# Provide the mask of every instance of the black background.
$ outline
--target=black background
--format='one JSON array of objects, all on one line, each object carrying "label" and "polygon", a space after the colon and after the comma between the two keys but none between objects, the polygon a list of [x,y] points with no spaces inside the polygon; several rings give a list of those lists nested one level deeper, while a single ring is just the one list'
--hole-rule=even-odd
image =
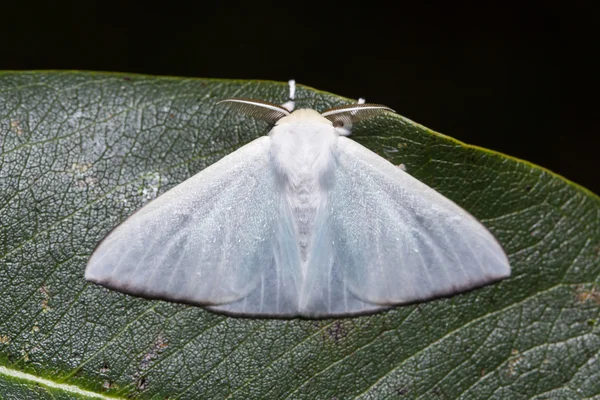
[{"label": "black background", "polygon": [[486,147],[542,165],[600,194],[598,155],[600,148],[598,85],[600,36],[600,14],[592,2],[504,2],[494,6],[487,2],[468,4],[454,2],[328,2],[175,2],[89,2],[24,2],[2,6],[0,26],[0,69],[76,69],[180,76],[280,80],[294,78],[300,83],[352,98],[365,97],[368,101],[386,104],[408,118],[467,143]]}]

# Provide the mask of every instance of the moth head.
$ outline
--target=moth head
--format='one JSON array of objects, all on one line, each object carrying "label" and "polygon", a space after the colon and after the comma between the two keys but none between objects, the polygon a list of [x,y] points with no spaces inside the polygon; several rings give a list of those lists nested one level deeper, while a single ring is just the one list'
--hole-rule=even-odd
[{"label": "moth head", "polygon": [[[386,112],[396,112],[387,106],[375,104],[366,104],[354,104],[335,107],[322,112],[320,115],[331,122],[339,135],[348,136],[351,132],[352,127],[354,123],[384,114]],[[272,125],[276,124],[281,118],[292,115],[290,111],[282,106],[260,100],[240,98],[229,98],[216,103],[219,104],[226,104],[236,111],[260,120],[265,121]],[[296,112],[303,111],[298,109]]]},{"label": "moth head", "polygon": [[321,113],[322,116],[331,121],[338,134],[344,136],[348,136],[351,132],[352,127],[354,123],[374,117],[389,112],[396,112],[388,107],[383,105],[363,103],[361,104],[352,104],[331,108]]}]

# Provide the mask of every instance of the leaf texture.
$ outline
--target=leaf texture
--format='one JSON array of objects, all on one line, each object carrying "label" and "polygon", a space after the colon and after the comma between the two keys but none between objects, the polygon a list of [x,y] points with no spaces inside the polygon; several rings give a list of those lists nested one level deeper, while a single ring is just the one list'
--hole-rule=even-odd
[{"label": "leaf texture", "polygon": [[[146,399],[253,398],[469,399],[592,398],[600,396],[600,200],[596,195],[548,171],[528,163],[455,141],[399,116],[386,116],[356,125],[352,138],[398,165],[404,163],[408,172],[464,207],[483,222],[504,246],[514,270],[511,279],[457,296],[396,308],[376,315],[332,320],[271,320],[226,317],[200,308],[132,297],[89,284],[82,278],[86,262],[97,243],[114,227],[146,202],[267,131],[269,126],[214,105],[227,97],[252,97],[280,104],[287,99],[287,85],[275,82],[208,80],[74,72],[0,73],[0,386],[1,398],[79,398],[103,396]],[[298,105],[322,110],[348,103],[347,99],[299,86]],[[74,395],[70,387],[80,388],[82,392]]]}]

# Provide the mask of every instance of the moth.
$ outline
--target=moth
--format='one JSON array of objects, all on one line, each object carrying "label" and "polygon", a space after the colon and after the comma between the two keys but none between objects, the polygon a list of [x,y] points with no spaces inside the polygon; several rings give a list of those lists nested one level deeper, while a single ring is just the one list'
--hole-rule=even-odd
[{"label": "moth", "polygon": [[508,259],[499,243],[483,225],[458,205],[378,155],[347,137],[354,123],[394,111],[383,105],[359,103],[332,108],[320,113],[312,109],[294,109],[294,89],[291,85],[289,102],[282,106],[259,100],[231,98],[221,102],[236,110],[272,124],[269,133],[240,148],[147,204],[110,232],[96,248],[87,265],[85,275],[87,280],[127,294],[204,306],[214,311],[237,316],[268,317],[305,317],[312,318],[357,315],[381,311],[396,305],[417,302],[462,292],[508,277],[511,271]]}]

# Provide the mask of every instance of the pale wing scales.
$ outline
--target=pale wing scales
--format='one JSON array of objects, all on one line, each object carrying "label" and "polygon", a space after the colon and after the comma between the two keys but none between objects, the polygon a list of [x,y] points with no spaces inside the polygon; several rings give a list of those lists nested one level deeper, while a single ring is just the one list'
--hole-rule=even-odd
[{"label": "pale wing scales", "polygon": [[332,224],[332,212],[330,204],[326,204],[325,208],[319,213],[319,217],[315,225],[317,228],[312,241],[311,250],[307,265],[306,278],[300,292],[299,303],[299,313],[304,316],[311,317],[323,317],[355,315],[384,310],[388,307],[364,301],[349,291],[348,276],[343,258],[340,257],[338,244],[340,239]]},{"label": "pale wing scales", "polygon": [[341,136],[338,140],[338,150],[335,187],[330,196],[332,236],[338,240],[335,246],[336,263],[345,271],[349,291],[364,302],[382,305],[402,304],[455,293],[487,284],[510,276],[510,266],[504,251],[490,232],[470,214],[437,192],[364,147]]},{"label": "pale wing scales", "polygon": [[239,149],[152,201],[114,229],[97,247],[86,268],[86,279],[125,293],[202,305],[234,302],[246,296],[260,284],[262,272],[273,263],[273,241],[279,201],[279,193],[269,160],[270,138],[262,137]]},{"label": "pale wing scales", "polygon": [[232,303],[208,307],[212,310],[237,315],[245,315],[287,317],[300,315],[298,308],[298,292],[301,279],[298,275],[300,270],[300,257],[295,233],[293,229],[294,223],[287,207],[281,201],[273,210],[273,215],[277,216],[274,226],[274,233],[272,246],[270,253],[272,258],[261,272],[260,280],[254,290],[246,296]]}]

